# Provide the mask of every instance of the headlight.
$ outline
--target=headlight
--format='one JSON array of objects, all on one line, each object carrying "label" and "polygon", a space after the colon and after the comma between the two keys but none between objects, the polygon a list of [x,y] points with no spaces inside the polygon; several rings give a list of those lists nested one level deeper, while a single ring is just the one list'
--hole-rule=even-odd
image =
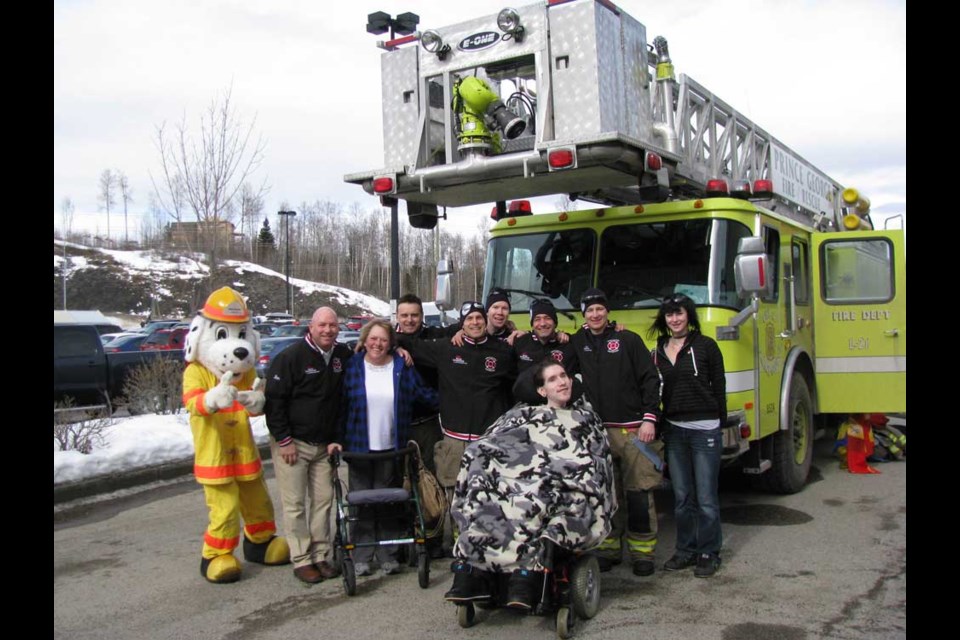
[{"label": "headlight", "polygon": [[421,34],[420,41],[423,48],[427,51],[433,53],[437,53],[442,48],[443,44],[442,38],[439,33],[435,30],[430,29],[425,31]]},{"label": "headlight", "polygon": [[497,22],[498,26],[504,33],[515,33],[520,26],[520,19],[516,10],[512,8],[505,8],[498,13]]}]

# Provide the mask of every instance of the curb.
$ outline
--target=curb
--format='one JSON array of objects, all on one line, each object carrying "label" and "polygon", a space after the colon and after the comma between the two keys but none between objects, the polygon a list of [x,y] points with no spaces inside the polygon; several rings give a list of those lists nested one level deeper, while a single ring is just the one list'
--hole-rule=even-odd
[{"label": "curb", "polygon": [[[193,457],[148,467],[139,468],[125,472],[106,474],[78,481],[54,484],[54,505],[146,484],[158,481],[170,480],[193,475]],[[261,461],[267,461],[271,459],[270,445],[259,445]]]}]

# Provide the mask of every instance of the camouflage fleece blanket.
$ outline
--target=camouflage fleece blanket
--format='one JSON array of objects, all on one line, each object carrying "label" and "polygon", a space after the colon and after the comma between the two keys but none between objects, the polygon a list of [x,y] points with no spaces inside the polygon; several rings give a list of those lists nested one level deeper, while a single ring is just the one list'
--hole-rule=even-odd
[{"label": "camouflage fleece blanket", "polygon": [[462,459],[451,509],[452,516],[459,531],[455,555],[482,569],[497,571],[511,571],[517,568],[534,569],[542,559],[543,539],[550,539],[565,549],[584,550],[596,547],[610,532],[616,501],[613,480],[613,466],[607,438],[599,418],[585,399],[579,399],[570,410],[555,411],[544,406],[516,405],[487,430],[482,438],[468,445]]}]

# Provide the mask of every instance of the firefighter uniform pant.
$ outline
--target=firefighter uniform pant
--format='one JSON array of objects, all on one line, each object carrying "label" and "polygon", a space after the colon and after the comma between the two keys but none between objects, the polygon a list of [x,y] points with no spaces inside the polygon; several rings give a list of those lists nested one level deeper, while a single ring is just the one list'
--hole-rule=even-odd
[{"label": "firefighter uniform pant", "polygon": [[209,511],[209,524],[204,537],[202,556],[207,559],[212,559],[220,555],[230,554],[240,541],[240,525],[239,520],[242,515],[244,523],[244,531],[248,539],[257,544],[269,541],[276,531],[273,506],[262,476],[250,481],[235,481],[225,484],[203,485],[206,501]]},{"label": "firefighter uniform pant", "polygon": [[468,442],[452,438],[444,434],[443,439],[435,444],[434,462],[436,466],[436,476],[441,486],[451,491],[455,485],[462,457]]},{"label": "firefighter uniform pant", "polygon": [[[444,489],[448,500],[448,504],[452,504],[454,490],[462,456],[469,442],[455,439],[443,434],[443,439],[436,443],[434,458],[437,480]],[[450,536],[449,540],[445,540],[444,545],[452,549],[456,544],[458,533],[456,526],[448,512],[444,529],[449,531]]]},{"label": "firefighter uniform pant", "polygon": [[[597,555],[617,561],[622,560],[622,539],[625,539],[627,550],[631,561],[653,559],[657,541],[658,523],[653,490],[662,482],[662,475],[653,464],[631,441],[635,436],[631,433],[625,433],[619,428],[608,428],[606,432],[609,440],[616,473],[615,480],[619,507],[614,517],[611,533],[597,549]],[[662,441],[656,440],[647,445],[662,458],[664,449]]]},{"label": "firefighter uniform pant", "polygon": [[296,463],[291,465],[284,461],[276,441],[271,436],[270,441],[276,481],[279,488],[283,512],[284,531],[290,548],[291,561],[296,568],[325,560],[331,548],[331,509],[334,498],[332,471],[325,444],[315,444],[293,439],[298,455]]}]

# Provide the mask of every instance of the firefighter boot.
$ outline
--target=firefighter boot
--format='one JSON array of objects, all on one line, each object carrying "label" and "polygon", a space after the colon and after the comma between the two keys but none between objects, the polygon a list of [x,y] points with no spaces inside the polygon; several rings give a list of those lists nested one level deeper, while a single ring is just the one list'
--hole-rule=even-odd
[{"label": "firefighter boot", "polygon": [[255,543],[244,535],[243,548],[244,558],[248,561],[271,566],[288,564],[290,561],[290,550],[287,542],[284,537],[273,536],[265,542],[259,543]]},{"label": "firefighter boot", "polygon": [[218,584],[235,582],[241,578],[241,566],[239,562],[230,552],[226,554],[219,555],[211,559],[206,558],[202,558],[200,569],[200,573],[207,581]]}]

